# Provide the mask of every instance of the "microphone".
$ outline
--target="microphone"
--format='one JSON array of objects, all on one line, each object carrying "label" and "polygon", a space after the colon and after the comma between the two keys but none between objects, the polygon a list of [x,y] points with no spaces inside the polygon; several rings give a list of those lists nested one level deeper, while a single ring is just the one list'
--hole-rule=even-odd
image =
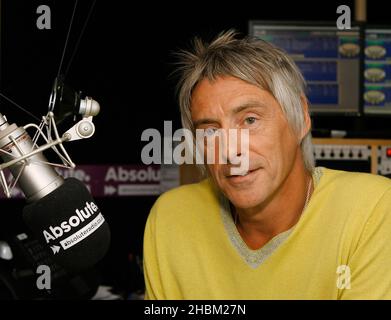
[{"label": "microphone", "polygon": [[110,241],[110,231],[108,225],[85,185],[75,178],[67,178],[61,186],[39,200],[24,207],[23,214],[23,219],[40,241],[50,248],[53,255],[53,259],[60,265],[64,267],[68,270],[78,271],[89,268],[96,264],[104,256],[108,249]]},{"label": "microphone", "polygon": [[[67,156],[61,142],[72,140],[71,133],[75,135],[72,139],[80,139],[75,132],[84,132],[84,130],[70,130],[62,139],[58,139],[44,146],[38,148],[35,139],[31,139],[24,127],[19,127],[15,124],[9,124],[5,116],[0,113],[0,155],[5,163],[0,166],[0,181],[7,192],[8,190],[2,169],[8,167],[28,201],[23,210],[23,220],[37,238],[51,253],[53,260],[69,271],[79,271],[90,268],[103,258],[108,249],[110,242],[110,231],[107,223],[85,185],[77,179],[71,178],[65,179],[56,172],[41,152],[58,143]],[[91,123],[87,123],[84,119],[80,128],[90,128]],[[89,131],[87,137],[92,136]]]},{"label": "microphone", "polygon": [[[51,166],[43,164],[48,161],[42,153],[38,153],[25,160],[17,162],[8,168],[14,177],[19,177],[18,184],[22,190],[28,202],[33,202],[38,200],[51,192],[63,184],[64,180]],[[0,141],[1,157],[5,163],[13,160],[30,152],[35,148],[33,143],[27,132],[23,127],[19,127],[15,124],[9,124],[5,116],[0,113]]]},{"label": "microphone", "polygon": [[64,83],[63,76],[61,75],[55,78],[49,101],[49,111],[52,111],[56,120],[56,123],[61,123],[65,119],[73,115],[73,116],[82,115],[83,117],[96,116],[100,110],[100,106],[98,102],[94,100],[90,97],[81,98],[81,93],[76,91],[68,85]]}]

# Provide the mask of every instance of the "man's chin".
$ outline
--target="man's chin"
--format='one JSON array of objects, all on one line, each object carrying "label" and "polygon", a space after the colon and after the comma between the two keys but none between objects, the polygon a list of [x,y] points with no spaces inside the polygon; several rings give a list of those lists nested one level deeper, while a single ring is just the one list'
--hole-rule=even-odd
[{"label": "man's chin", "polygon": [[262,199],[259,198],[259,196],[256,198],[252,199],[247,196],[248,197],[239,197],[236,195],[232,197],[229,196],[228,198],[234,207],[238,209],[242,209],[244,210],[253,208],[257,206],[262,203]]}]

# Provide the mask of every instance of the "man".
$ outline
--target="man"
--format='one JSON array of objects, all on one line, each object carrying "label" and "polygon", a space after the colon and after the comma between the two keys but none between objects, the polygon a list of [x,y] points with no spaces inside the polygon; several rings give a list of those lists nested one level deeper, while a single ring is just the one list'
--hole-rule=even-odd
[{"label": "man", "polygon": [[[206,165],[208,178],[197,184],[183,186],[163,194],[154,205],[147,222],[144,238],[144,265],[147,299],[391,299],[391,184],[388,179],[368,174],[346,172],[314,167],[307,100],[304,94],[304,81],[296,66],[285,53],[264,41],[252,39],[238,39],[234,32],[230,31],[222,34],[209,44],[196,39],[193,52],[181,52],[182,63],[179,96],[183,126],[192,130],[202,129],[209,133],[234,129],[248,131],[248,150],[228,150],[226,162],[217,161]],[[232,169],[239,164],[233,160],[241,157],[242,153],[248,156],[249,164],[246,172],[234,175]],[[216,150],[223,147],[217,143]]]}]

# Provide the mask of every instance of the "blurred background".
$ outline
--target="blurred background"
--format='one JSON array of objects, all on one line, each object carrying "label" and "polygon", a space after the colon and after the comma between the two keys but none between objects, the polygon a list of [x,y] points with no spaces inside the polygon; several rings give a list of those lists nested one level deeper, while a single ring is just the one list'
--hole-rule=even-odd
[{"label": "blurred background", "polygon": [[[76,90],[97,100],[101,106],[101,113],[94,118],[96,133],[91,139],[68,143],[68,151],[80,169],[79,177],[88,184],[93,180],[98,191],[94,195],[111,228],[112,240],[109,252],[96,268],[94,278],[72,275],[73,286],[58,276],[58,284],[68,283],[67,289],[42,294],[30,289],[35,274],[22,254],[17,267],[9,261],[0,262],[0,271],[9,272],[4,283],[17,281],[21,298],[49,298],[92,297],[97,284],[112,287],[111,292],[125,299],[141,299],[144,288],[142,272],[142,241],[144,225],[150,209],[159,194],[168,188],[193,179],[194,175],[171,168],[157,180],[147,182],[154,186],[144,192],[136,192],[139,185],[144,185],[145,181],[131,181],[126,177],[121,181],[101,181],[110,168],[116,172],[147,170],[140,157],[144,143],[140,138],[144,129],[155,128],[163,133],[163,121],[173,121],[173,130],[181,127],[178,107],[175,95],[174,52],[187,47],[194,36],[212,39],[221,31],[233,28],[244,34],[251,34],[276,43],[295,57],[309,83],[309,96],[312,107],[313,134],[321,146],[316,151],[319,164],[350,170],[366,171],[385,175],[389,173],[378,159],[383,157],[387,169],[391,134],[390,118],[391,110],[391,95],[387,86],[391,75],[387,60],[391,51],[380,56],[365,56],[363,47],[384,45],[387,50],[390,16],[386,6],[381,1],[367,1],[365,12],[366,23],[355,29],[355,11],[358,5],[355,1],[296,1],[292,2],[266,1],[251,1],[229,2],[225,1],[139,2],[84,0],[77,3],[62,69],[65,73],[65,82]],[[0,92],[39,118],[46,114],[50,94],[61,60],[69,26],[76,1],[54,0],[1,0]],[[21,197],[0,200],[0,239],[11,243],[16,234],[26,231],[20,217],[25,202]],[[37,121],[4,98],[0,98],[0,113],[5,114],[10,122],[20,125]],[[342,4],[351,8],[352,30],[342,35],[336,31],[337,7]],[[37,29],[37,8],[43,4],[51,9],[51,29],[43,30]],[[335,134],[346,139],[375,139],[376,141],[352,142],[321,142],[322,138],[333,138]],[[365,78],[366,65],[376,70],[371,73],[372,78]],[[133,186],[126,192],[119,192],[121,183]],[[322,58],[329,54],[327,63],[310,63]],[[329,28],[324,35],[316,28],[320,25]],[[11,296],[5,288],[2,293],[7,299]],[[371,153],[371,148],[376,148],[378,154]],[[374,31],[381,27],[382,33],[378,34]],[[287,37],[298,42],[286,42]],[[98,170],[102,175],[93,178]]]}]

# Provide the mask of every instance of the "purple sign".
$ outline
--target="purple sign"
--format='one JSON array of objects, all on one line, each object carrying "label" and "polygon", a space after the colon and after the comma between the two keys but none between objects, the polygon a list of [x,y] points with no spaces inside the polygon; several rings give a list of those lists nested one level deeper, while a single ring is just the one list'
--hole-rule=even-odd
[{"label": "purple sign", "polygon": [[[65,178],[73,177],[83,182],[94,197],[113,197],[136,196],[147,196],[158,195],[170,188],[179,185],[179,171],[178,167],[165,168],[164,166],[156,165],[126,165],[79,165],[74,169],[55,168],[56,171]],[[12,198],[20,198],[24,197],[22,191],[16,186],[12,191]],[[8,171],[6,175],[7,181],[11,181],[11,175]],[[0,198],[5,198],[5,194],[1,191]]]}]

